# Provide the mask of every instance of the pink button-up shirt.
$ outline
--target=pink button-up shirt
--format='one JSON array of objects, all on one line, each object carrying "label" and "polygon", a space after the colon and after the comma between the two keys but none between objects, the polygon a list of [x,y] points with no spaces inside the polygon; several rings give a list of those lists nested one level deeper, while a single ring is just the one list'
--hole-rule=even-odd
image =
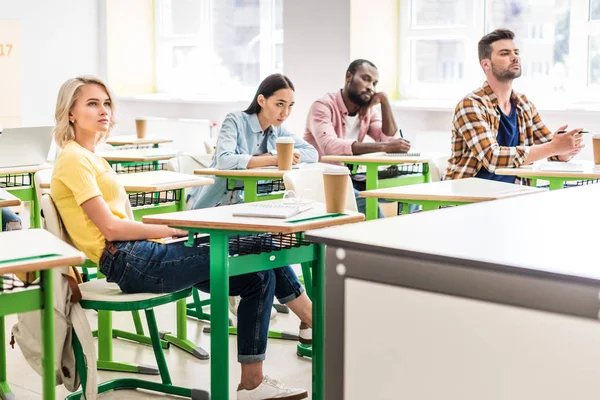
[{"label": "pink button-up shirt", "polygon": [[[341,90],[327,95],[313,103],[308,114],[304,138],[309,143],[316,148],[319,154],[319,159],[326,155],[352,155],[352,144],[356,141],[353,139],[346,139],[346,117],[348,114],[348,110],[343,100]],[[377,142],[384,142],[394,138],[384,134],[382,127],[382,122],[381,118],[373,108],[370,108],[368,113],[360,120],[360,126],[358,138],[358,142],[362,142],[367,134]]]}]

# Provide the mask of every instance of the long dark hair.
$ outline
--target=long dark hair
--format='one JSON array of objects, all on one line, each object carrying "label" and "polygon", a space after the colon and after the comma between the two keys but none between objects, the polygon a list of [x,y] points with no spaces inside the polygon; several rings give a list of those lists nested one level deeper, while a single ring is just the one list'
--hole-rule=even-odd
[{"label": "long dark hair", "polygon": [[261,111],[261,107],[258,103],[258,96],[262,95],[266,98],[268,98],[274,94],[277,91],[281,89],[290,89],[293,91],[295,91],[294,85],[289,78],[282,74],[276,73],[278,74],[273,74],[265,78],[260,84],[253,100],[249,106],[244,112],[248,114],[256,114]]}]

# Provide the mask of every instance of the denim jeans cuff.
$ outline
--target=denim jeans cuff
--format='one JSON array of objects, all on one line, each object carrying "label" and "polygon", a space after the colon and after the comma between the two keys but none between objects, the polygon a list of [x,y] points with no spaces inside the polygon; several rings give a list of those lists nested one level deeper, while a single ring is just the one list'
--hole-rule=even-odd
[{"label": "denim jeans cuff", "polygon": [[257,355],[239,355],[238,353],[238,362],[241,364],[250,364],[263,361],[267,358],[266,357],[265,353]]},{"label": "denim jeans cuff", "polygon": [[285,304],[299,297],[305,290],[303,286],[299,286],[299,289],[295,290],[294,293],[282,298],[278,298],[279,303],[284,304]]}]

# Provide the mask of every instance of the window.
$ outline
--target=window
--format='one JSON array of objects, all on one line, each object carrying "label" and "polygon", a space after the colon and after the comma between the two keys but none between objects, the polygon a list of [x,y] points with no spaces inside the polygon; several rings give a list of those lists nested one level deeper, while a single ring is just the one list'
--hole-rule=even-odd
[{"label": "window", "polygon": [[485,77],[480,67],[477,52],[477,43],[484,34],[498,28],[507,28],[516,33],[515,41],[521,52],[522,77],[515,81],[515,89],[528,93],[534,92],[537,97],[551,98],[555,96],[564,99],[599,101],[593,92],[600,83],[600,0],[401,0],[400,17],[400,69],[399,90],[402,97],[456,99],[458,93],[465,94],[481,85]]},{"label": "window", "polygon": [[251,98],[261,80],[269,74],[283,71],[283,0],[155,0],[156,32],[156,91],[187,95],[204,94],[214,99],[227,100],[235,100]]}]

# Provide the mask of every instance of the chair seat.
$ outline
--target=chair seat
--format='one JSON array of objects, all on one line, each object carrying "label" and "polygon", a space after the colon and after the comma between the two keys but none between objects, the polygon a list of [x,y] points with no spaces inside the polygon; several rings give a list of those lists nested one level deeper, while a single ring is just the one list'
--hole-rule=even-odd
[{"label": "chair seat", "polygon": [[83,308],[90,309],[102,310],[125,311],[147,309],[188,297],[191,293],[191,288],[172,293],[164,293],[160,294],[150,293],[145,293],[127,294],[122,292],[117,284],[108,282],[104,279],[97,279],[79,285],[82,295],[82,299],[80,303]]}]

